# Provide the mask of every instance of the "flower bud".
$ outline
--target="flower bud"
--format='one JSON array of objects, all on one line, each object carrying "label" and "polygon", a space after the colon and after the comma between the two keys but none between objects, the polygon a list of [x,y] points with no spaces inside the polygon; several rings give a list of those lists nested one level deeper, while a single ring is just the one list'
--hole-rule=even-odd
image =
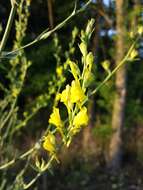
[{"label": "flower bud", "polygon": [[84,57],[87,55],[87,46],[83,41],[79,46],[81,52]]},{"label": "flower bud", "polygon": [[89,52],[87,56],[86,57],[86,63],[89,68],[90,71],[91,69],[94,61],[94,57],[92,53],[92,52]]},{"label": "flower bud", "polygon": [[86,28],[86,31],[85,31],[88,36],[92,31],[93,29],[93,25],[95,21],[96,20],[93,19],[89,20]]},{"label": "flower bud", "polygon": [[130,55],[130,60],[133,60],[138,54],[137,50],[135,49],[133,49]]}]

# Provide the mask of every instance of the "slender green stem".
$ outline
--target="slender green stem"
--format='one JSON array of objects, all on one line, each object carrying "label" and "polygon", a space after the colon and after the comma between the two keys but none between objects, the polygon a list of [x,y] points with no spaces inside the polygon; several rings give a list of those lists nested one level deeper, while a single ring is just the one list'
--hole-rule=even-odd
[{"label": "slender green stem", "polygon": [[41,108],[38,109],[34,112],[33,112],[29,115],[22,121],[21,120],[20,124],[16,125],[12,131],[11,135],[12,133],[12,135],[17,131],[19,130],[26,125],[29,120],[35,115],[36,115],[36,114],[39,110]]},{"label": "slender green stem", "polygon": [[35,178],[31,180],[28,184],[24,184],[24,185],[23,189],[27,189],[34,184],[41,175],[41,173],[38,173]]},{"label": "slender green stem", "polygon": [[2,40],[0,44],[0,52],[1,54],[4,49],[7,41],[7,40],[9,36],[10,31],[11,29],[15,14],[16,10],[16,4],[14,4],[11,8],[10,14],[8,20],[4,34]]},{"label": "slender green stem", "polygon": [[11,108],[9,112],[0,126],[0,129],[2,129],[12,114],[14,110],[16,104],[17,98],[13,101],[13,102],[11,106]]},{"label": "slender green stem", "polygon": [[89,95],[89,97],[93,95],[103,86],[104,86],[107,81],[115,74],[117,70],[121,68],[121,66],[123,66],[126,62],[127,61],[128,61],[130,55],[133,49],[134,49],[137,42],[139,38],[137,38],[131,46],[128,51],[124,58],[122,60],[117,66],[117,68],[116,66],[114,70],[113,68],[113,71],[108,75],[107,76],[101,83],[101,84],[98,85],[97,88],[94,89]]},{"label": "slender green stem", "polygon": [[35,150],[35,145],[34,147],[30,149],[26,152],[21,155],[21,156],[10,161],[0,166],[0,170],[2,170],[14,164],[15,163],[17,162],[15,161],[21,160],[28,156],[29,155]]},{"label": "slender green stem", "polygon": [[84,11],[88,5],[93,1],[91,0],[89,0],[83,7],[78,10],[76,10],[76,5],[72,13],[63,21],[54,28],[51,30],[47,31],[47,28],[45,31],[47,32],[44,32],[43,34],[43,32],[34,40],[31,42],[13,51],[9,52],[6,54],[7,56],[13,54],[17,54],[19,51],[28,47],[35,44],[36,43],[42,40],[44,40],[48,38],[52,34],[56,31],[63,27],[65,24],[75,16],[80,13]]},{"label": "slender green stem", "polygon": [[38,173],[35,178],[32,179],[28,184],[24,184],[24,185],[23,189],[27,189],[32,186],[41,175],[49,168],[52,162],[55,158],[54,154],[53,157],[52,155],[48,162],[44,169],[43,168],[42,172]]}]

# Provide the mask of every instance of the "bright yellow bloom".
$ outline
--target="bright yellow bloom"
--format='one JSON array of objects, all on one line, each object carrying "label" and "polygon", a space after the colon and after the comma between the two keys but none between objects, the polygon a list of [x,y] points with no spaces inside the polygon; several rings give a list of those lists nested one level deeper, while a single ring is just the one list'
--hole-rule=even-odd
[{"label": "bright yellow bloom", "polygon": [[[56,155],[56,143],[55,136],[53,134],[49,133],[45,138],[43,144],[43,148],[50,153],[50,155],[54,156],[54,158],[59,164],[59,161]],[[41,170],[43,165],[44,168],[44,162],[42,161],[40,168]],[[37,163],[38,166],[40,163]]]},{"label": "bright yellow bloom", "polygon": [[43,144],[43,148],[49,152],[51,153],[55,153],[55,143],[56,145],[55,140],[55,136],[53,134],[49,133],[45,138]]},{"label": "bright yellow bloom", "polygon": [[[70,131],[70,135],[72,136],[76,134],[80,131],[82,126],[84,126],[88,124],[88,120],[89,120],[87,113],[87,109],[88,108],[84,107],[78,112],[80,113],[76,113],[78,114],[74,117],[72,129],[71,127]],[[67,145],[68,147],[71,141],[71,139],[67,142]]]},{"label": "bright yellow bloom", "polygon": [[70,97],[70,87],[71,86],[67,85],[65,90],[62,91],[61,96],[61,102],[64,102],[65,104],[69,101]]},{"label": "bright yellow bloom", "polygon": [[85,98],[85,95],[80,85],[79,81],[72,81],[71,88],[71,98],[70,99],[72,103],[74,103],[83,102]]},{"label": "bright yellow bloom", "polygon": [[73,124],[73,125],[78,127],[79,126],[87,125],[88,123],[89,118],[88,117],[87,112],[87,108],[85,107],[83,107],[78,114],[74,117]]},{"label": "bright yellow bloom", "polygon": [[67,109],[71,109],[72,105],[71,101],[70,100],[71,95],[70,91],[71,87],[68,85],[67,85],[65,90],[62,91],[61,96],[61,102],[62,102],[66,105]]},{"label": "bright yellow bloom", "polygon": [[59,110],[58,108],[55,108],[54,107],[53,112],[50,116],[49,123],[50,123],[58,127],[61,127],[62,125],[62,121],[60,117]]}]

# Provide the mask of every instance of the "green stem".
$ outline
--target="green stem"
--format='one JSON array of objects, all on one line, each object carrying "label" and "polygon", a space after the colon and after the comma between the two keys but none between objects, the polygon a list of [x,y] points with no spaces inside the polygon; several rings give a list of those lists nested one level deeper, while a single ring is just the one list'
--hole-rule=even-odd
[{"label": "green stem", "polygon": [[9,36],[9,35],[12,25],[16,10],[16,4],[14,4],[11,9],[10,13],[6,27],[2,40],[0,44],[0,52],[1,54],[4,49],[7,41],[7,40]]},{"label": "green stem", "polygon": [[94,89],[89,95],[89,97],[93,95],[103,86],[104,86],[107,81],[115,74],[118,69],[126,63],[126,61],[128,61],[130,55],[133,49],[134,49],[137,42],[139,38],[137,38],[131,46],[128,51],[126,55],[123,59],[117,66],[117,68],[116,66],[114,70],[113,68],[113,71],[102,81],[100,85],[96,86],[98,87]]},{"label": "green stem", "polygon": [[0,129],[2,129],[12,114],[14,110],[16,104],[17,98],[13,101],[13,102],[11,106],[11,108],[9,112],[0,126]]},{"label": "green stem", "polygon": [[[35,44],[36,43],[42,40],[44,40],[48,38],[52,34],[56,31],[63,27],[65,24],[75,16],[80,13],[84,11],[88,5],[93,1],[91,0],[89,0],[83,7],[78,10],[76,10],[76,5],[72,13],[63,21],[54,28],[51,30],[47,32],[42,33],[44,32],[42,32],[36,39],[29,43],[13,51],[9,52],[6,54],[7,56],[13,54],[17,54],[19,51],[28,47]],[[46,29],[45,31],[47,31]]]},{"label": "green stem", "polygon": [[38,109],[34,112],[33,112],[29,115],[22,121],[21,122],[20,124],[16,125],[14,129],[12,131],[11,135],[12,135],[17,131],[19,130],[26,125],[31,118],[35,115],[36,115],[36,114],[39,110],[41,107]]},{"label": "green stem", "polygon": [[48,162],[44,169],[43,168],[42,172],[38,173],[35,177],[35,178],[32,179],[28,184],[24,184],[24,188],[22,189],[27,189],[32,186],[41,175],[49,168],[52,162],[55,158],[54,154],[53,157],[52,155]]},{"label": "green stem", "polygon": [[29,155],[35,150],[35,145],[34,147],[30,149],[19,157],[20,158],[16,158],[0,166],[0,170],[2,170],[12,165],[17,161],[23,159]]}]

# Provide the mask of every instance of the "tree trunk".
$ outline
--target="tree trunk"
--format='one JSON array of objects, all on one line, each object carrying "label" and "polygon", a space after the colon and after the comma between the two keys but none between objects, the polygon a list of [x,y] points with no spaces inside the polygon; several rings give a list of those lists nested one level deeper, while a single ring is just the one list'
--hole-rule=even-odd
[{"label": "tree trunk", "polygon": [[[109,146],[108,164],[109,168],[110,168],[114,171],[120,167],[122,155],[122,136],[121,138],[124,122],[124,114],[126,98],[126,69],[124,65],[123,67],[119,69],[116,73],[115,78],[115,84],[116,90],[115,97],[113,105],[112,122],[112,126],[113,132]],[[116,29],[117,33],[116,46],[116,66],[117,66],[124,56],[125,45],[124,43],[125,25],[124,20],[125,20],[123,12],[124,0],[119,0],[117,1],[116,2]]]},{"label": "tree trunk", "polygon": [[53,10],[53,0],[47,0],[48,10],[48,16],[50,29],[52,29],[54,27],[54,23]]}]

